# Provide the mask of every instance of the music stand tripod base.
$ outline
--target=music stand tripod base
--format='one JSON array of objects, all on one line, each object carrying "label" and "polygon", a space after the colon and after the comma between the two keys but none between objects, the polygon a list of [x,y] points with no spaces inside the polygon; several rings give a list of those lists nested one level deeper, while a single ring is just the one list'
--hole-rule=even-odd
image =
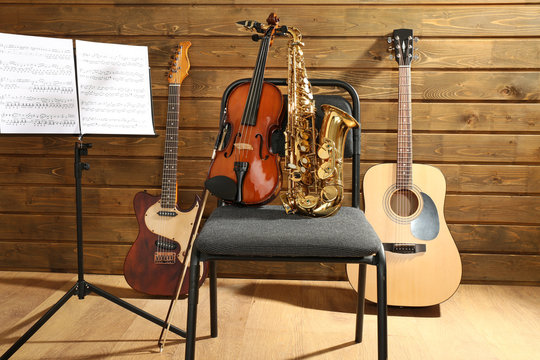
[{"label": "music stand tripod base", "polygon": [[[164,321],[145,311],[115,296],[84,280],[82,225],[82,203],[81,186],[82,170],[89,170],[89,164],[81,162],[81,156],[88,155],[88,150],[93,144],[78,142],[75,145],[75,160],[76,200],[77,236],[77,252],[78,280],[76,284],[61,298],[28,330],[0,357],[0,360],[7,360],[36,332],[73,296],[77,295],[80,299],[84,299],[86,295],[92,292],[158,325],[163,328],[167,325]],[[186,332],[170,324],[170,331],[182,337],[186,338]]]}]

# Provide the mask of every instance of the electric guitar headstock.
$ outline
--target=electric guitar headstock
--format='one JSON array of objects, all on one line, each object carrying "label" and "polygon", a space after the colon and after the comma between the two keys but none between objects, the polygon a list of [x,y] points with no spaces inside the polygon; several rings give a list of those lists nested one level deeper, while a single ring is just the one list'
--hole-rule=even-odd
[{"label": "electric guitar headstock", "polygon": [[418,41],[418,37],[413,37],[413,29],[395,29],[393,33],[392,37],[388,37],[388,43],[392,44],[390,49],[394,51],[394,56],[390,56],[391,60],[393,57],[400,66],[410,66],[413,59],[418,59],[418,56],[413,54],[414,50],[413,43]]},{"label": "electric guitar headstock", "polygon": [[186,41],[184,42],[180,42],[178,45],[174,55],[172,55],[172,60],[168,76],[168,84],[181,84],[188,74],[190,68],[190,64],[189,59],[187,54],[188,50],[192,42]]}]

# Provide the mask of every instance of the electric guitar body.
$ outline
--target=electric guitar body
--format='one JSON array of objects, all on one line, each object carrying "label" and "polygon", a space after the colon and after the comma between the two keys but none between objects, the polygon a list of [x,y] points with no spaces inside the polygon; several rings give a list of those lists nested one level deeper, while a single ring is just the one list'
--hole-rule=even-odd
[{"label": "electric guitar body", "polygon": [[[446,188],[445,178],[439,169],[428,165],[420,164],[412,164],[412,187],[407,190],[400,189],[395,184],[397,164],[380,164],[369,169],[365,176],[363,185],[366,217],[385,245],[387,266],[387,285],[388,305],[418,307],[438,304],[450,298],[457,289],[461,280],[461,261],[458,250],[450,233],[443,215],[443,211]],[[376,302],[376,269],[369,265],[366,270],[366,291],[365,296],[369,301]],[[358,282],[358,265],[348,264],[347,271],[350,281],[356,289]]]},{"label": "electric guitar body", "polygon": [[[187,255],[195,225],[195,220],[201,208],[201,199],[197,196],[189,209],[183,210],[179,209],[177,196],[178,192],[177,176],[180,91],[180,85],[189,72],[189,62],[187,52],[192,43],[187,41],[179,43],[169,74],[169,89],[167,119],[165,137],[161,196],[153,196],[145,192],[138,192],[134,198],[134,208],[139,227],[139,233],[127,255],[124,264],[124,276],[129,285],[135,290],[152,295],[169,296],[175,295],[183,269],[189,261]],[[180,297],[187,297],[189,282],[183,281]],[[205,262],[200,283],[201,285],[207,275],[207,265]]]},{"label": "electric guitar body", "polygon": [[[435,305],[448,299],[458,289],[462,272],[460,255],[447,226],[443,213],[446,184],[444,176],[440,170],[432,166],[421,164],[413,164],[412,157],[411,67],[414,37],[411,29],[395,29],[389,42],[394,44],[395,58],[399,65],[397,144],[397,160],[395,164],[379,164],[369,169],[365,174],[363,188],[366,217],[382,241],[385,250],[387,269],[387,305],[418,307]],[[372,302],[376,302],[376,270],[370,266],[366,269],[366,286],[365,297]],[[352,286],[358,291],[358,265],[347,264],[347,274]]]},{"label": "electric guitar body", "polygon": [[[135,290],[152,295],[171,296],[175,294],[176,288],[184,266],[182,260],[185,255],[195,220],[200,207],[200,197],[196,198],[190,209],[180,211],[177,207],[165,210],[171,213],[166,216],[158,214],[164,210],[161,205],[161,197],[151,195],[145,192],[140,192],[135,195],[133,203],[136,216],[139,226],[139,234],[129,251],[124,263],[124,276],[129,285]],[[189,283],[185,280],[180,294],[187,295]],[[185,277],[189,277],[189,270]]]}]

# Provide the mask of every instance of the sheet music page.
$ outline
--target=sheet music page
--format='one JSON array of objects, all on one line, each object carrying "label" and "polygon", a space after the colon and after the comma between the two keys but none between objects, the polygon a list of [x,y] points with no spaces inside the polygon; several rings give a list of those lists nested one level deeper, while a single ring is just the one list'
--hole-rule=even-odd
[{"label": "sheet music page", "polygon": [[76,54],[81,123],[81,134],[122,134],[153,135],[152,106],[148,57],[148,50],[146,46],[137,46],[90,42],[76,40]]},{"label": "sheet music page", "polygon": [[79,126],[73,50],[73,41],[69,39],[61,39],[1,33],[0,38],[0,133],[66,133],[75,134],[79,133]]}]

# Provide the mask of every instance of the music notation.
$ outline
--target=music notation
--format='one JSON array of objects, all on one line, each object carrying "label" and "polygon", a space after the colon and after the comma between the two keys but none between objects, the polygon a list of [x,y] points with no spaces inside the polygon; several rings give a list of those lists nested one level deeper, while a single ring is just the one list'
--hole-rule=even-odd
[{"label": "music notation", "polygon": [[81,41],[77,40],[76,45],[77,53],[78,87],[80,99],[80,107],[81,119],[85,119],[81,124],[81,133],[107,134],[121,130],[123,134],[153,134],[152,112],[150,86],[148,56],[146,47]]},{"label": "music notation", "polygon": [[77,103],[77,95],[75,89],[75,73],[72,40],[5,34],[0,34],[0,132],[7,133],[77,133],[79,129]]},{"label": "music notation", "polygon": [[83,134],[154,134],[153,126],[148,57],[147,47],[80,41],[76,41],[76,67],[72,40],[9,34],[0,34],[0,133],[60,133]]}]

